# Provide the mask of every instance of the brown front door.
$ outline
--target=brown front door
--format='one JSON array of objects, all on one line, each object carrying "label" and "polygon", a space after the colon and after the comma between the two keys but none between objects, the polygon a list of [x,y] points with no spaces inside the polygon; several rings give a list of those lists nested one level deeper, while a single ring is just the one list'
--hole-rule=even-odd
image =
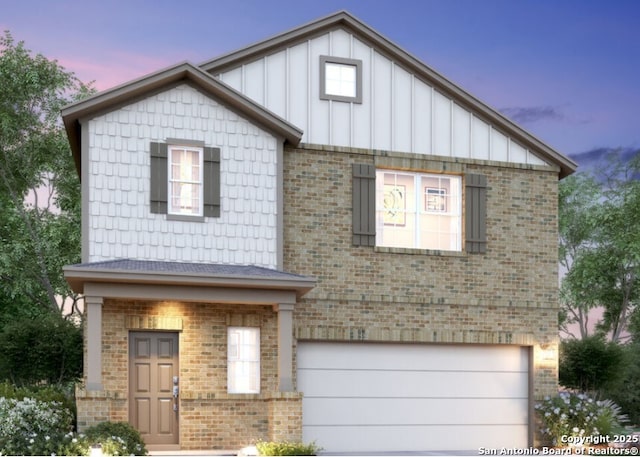
[{"label": "brown front door", "polygon": [[130,414],[129,421],[141,434],[147,445],[175,445],[179,444],[178,419],[178,398],[174,397],[174,386],[178,386],[178,334],[171,332],[131,332],[129,336],[129,376],[130,388],[129,392]]}]

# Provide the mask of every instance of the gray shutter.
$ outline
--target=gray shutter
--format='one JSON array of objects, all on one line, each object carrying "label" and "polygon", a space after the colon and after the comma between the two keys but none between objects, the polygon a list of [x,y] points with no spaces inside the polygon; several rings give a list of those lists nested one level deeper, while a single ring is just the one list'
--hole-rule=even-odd
[{"label": "gray shutter", "polygon": [[168,177],[168,168],[167,161],[168,149],[166,143],[151,142],[150,147],[150,156],[151,160],[150,173],[150,201],[151,213],[167,214]]},{"label": "gray shutter", "polygon": [[352,194],[353,204],[353,245],[360,246],[375,246],[375,166],[364,164],[353,164],[353,190]]},{"label": "gray shutter", "polygon": [[204,147],[204,168],[203,172],[204,180],[204,186],[203,190],[204,198],[204,217],[220,217],[220,148]]},{"label": "gray shutter", "polygon": [[469,174],[465,176],[465,198],[466,202],[465,211],[466,221],[465,225],[466,239],[466,251],[469,253],[485,253],[487,241],[486,234],[486,204],[487,178],[483,175]]}]

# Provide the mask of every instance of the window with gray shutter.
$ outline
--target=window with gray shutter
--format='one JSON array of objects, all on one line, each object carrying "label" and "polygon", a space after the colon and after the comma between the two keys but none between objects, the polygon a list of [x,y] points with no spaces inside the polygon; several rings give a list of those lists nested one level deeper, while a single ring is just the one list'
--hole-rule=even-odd
[{"label": "window with gray shutter", "polygon": [[353,164],[353,190],[352,194],[353,204],[353,245],[360,246],[375,246],[375,182],[376,174],[374,165],[362,164]]},{"label": "window with gray shutter", "polygon": [[[168,143],[150,142],[150,213],[163,214],[168,214]],[[203,209],[204,217],[220,217],[220,149],[212,147],[203,147]]]},{"label": "window with gray shutter", "polygon": [[466,219],[465,227],[466,237],[466,251],[469,253],[485,253],[487,244],[486,233],[486,202],[487,180],[485,175],[469,174],[465,176],[465,195],[466,207],[465,205]]}]

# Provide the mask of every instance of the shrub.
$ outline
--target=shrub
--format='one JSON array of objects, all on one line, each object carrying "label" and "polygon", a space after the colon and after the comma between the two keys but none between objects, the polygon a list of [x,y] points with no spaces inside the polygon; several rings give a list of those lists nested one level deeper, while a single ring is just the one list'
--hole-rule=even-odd
[{"label": "shrub", "polygon": [[8,382],[2,382],[0,385],[0,396],[9,399],[14,399],[21,400],[25,398],[31,398],[43,402],[60,404],[58,406],[71,412],[75,422],[76,408],[74,390],[74,384],[62,385],[58,385],[21,386],[16,386]]},{"label": "shrub", "polygon": [[95,444],[101,444],[103,453],[107,455],[117,456],[136,455],[147,455],[147,450],[139,432],[129,424],[124,422],[104,422],[86,429],[84,433],[84,439],[86,439],[89,447]]},{"label": "shrub", "polygon": [[559,380],[560,384],[570,389],[576,389],[582,392],[600,392],[605,388],[619,380],[624,366],[624,351],[617,343],[606,342],[602,336],[596,335],[577,340],[562,341],[560,349],[559,372]]},{"label": "shrub", "polygon": [[625,357],[625,361],[620,380],[616,383],[605,388],[602,394],[604,398],[609,398],[621,407],[624,412],[628,415],[631,423],[640,426],[640,343],[634,343],[622,346]]},{"label": "shrub", "polygon": [[265,456],[310,456],[315,455],[323,449],[319,447],[313,442],[308,444],[292,442],[268,442],[260,441],[256,443],[256,447],[260,455]]},{"label": "shrub", "polygon": [[18,385],[36,385],[41,383],[54,384],[73,382],[81,378],[83,355],[82,330],[73,323],[65,320],[59,315],[44,315],[33,318],[28,317],[14,320],[6,324],[0,331],[0,380],[6,380]]},{"label": "shrub", "polygon": [[57,452],[59,443],[63,441],[65,435],[72,431],[72,414],[56,402],[44,402],[30,398],[24,398],[24,400],[0,398],[0,452],[4,455],[50,455]]},{"label": "shrub", "polygon": [[627,421],[626,416],[622,415],[619,407],[609,400],[597,401],[587,395],[579,393],[561,392],[558,396],[545,398],[545,400],[535,405],[544,427],[541,432],[550,439],[554,446],[563,446],[562,437],[574,437],[608,435],[622,431],[622,423]]}]

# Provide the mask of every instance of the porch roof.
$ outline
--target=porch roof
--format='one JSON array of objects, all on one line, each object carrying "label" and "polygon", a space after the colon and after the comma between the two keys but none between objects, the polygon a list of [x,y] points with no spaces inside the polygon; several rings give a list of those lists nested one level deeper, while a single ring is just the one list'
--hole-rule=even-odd
[{"label": "porch roof", "polygon": [[204,263],[155,261],[130,259],[125,258],[112,260],[68,265],[63,268],[65,277],[74,292],[85,293],[85,284],[90,283],[134,284],[178,286],[280,290],[294,292],[299,297],[311,290],[317,282],[314,278],[253,265],[236,265]]}]

